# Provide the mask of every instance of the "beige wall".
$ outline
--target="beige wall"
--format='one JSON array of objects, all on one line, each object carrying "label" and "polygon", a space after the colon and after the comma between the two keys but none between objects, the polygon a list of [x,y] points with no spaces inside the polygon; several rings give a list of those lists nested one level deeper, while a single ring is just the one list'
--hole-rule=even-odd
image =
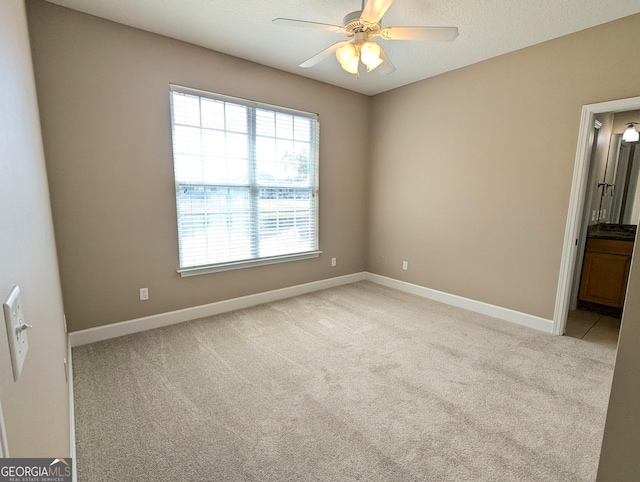
[{"label": "beige wall", "polygon": [[638,452],[640,445],[640,349],[640,295],[640,267],[638,243],[636,243],[633,257],[623,315],[614,374],[602,446],[597,480],[604,482],[614,481],[618,482],[637,481],[640,473],[640,458]]},{"label": "beige wall", "polygon": [[[367,121],[371,104],[368,97],[187,44],[39,1],[27,1],[38,92],[67,320],[72,331],[362,271],[365,266],[367,178]],[[325,253],[316,259],[186,278],[177,275],[178,255],[169,109],[169,83],[320,113],[320,249]],[[150,301],[138,301],[140,287],[149,287]],[[337,257],[337,267],[331,268],[330,258]]]},{"label": "beige wall", "polygon": [[[628,45],[634,43],[640,30],[640,14],[434,77],[372,98],[373,109],[368,265],[368,271],[549,319],[553,314],[582,105],[640,95],[640,64],[628,60]],[[402,260],[408,260],[409,271],[402,271]],[[624,76],[610,74],[625,71]]]},{"label": "beige wall", "polygon": [[[612,133],[623,133],[626,129],[628,123],[632,122],[636,122],[640,123],[640,110],[635,110],[633,111],[623,112],[615,114],[614,119],[614,124]],[[635,127],[640,130],[640,125]]]},{"label": "beige wall", "polygon": [[16,283],[21,288],[25,321],[35,327],[28,332],[29,348],[20,379],[14,382],[3,315],[0,339],[0,398],[6,424],[9,453],[12,457],[66,457],[70,456],[68,391],[63,362],[67,352],[63,321],[63,309],[42,145],[25,12],[22,0],[3,0],[0,4],[0,132],[0,218],[2,229],[0,236],[0,301],[4,301]]}]

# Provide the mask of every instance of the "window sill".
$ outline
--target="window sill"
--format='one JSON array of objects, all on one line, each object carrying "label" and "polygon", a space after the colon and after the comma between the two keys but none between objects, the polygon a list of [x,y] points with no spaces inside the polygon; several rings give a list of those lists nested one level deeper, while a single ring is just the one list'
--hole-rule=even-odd
[{"label": "window sill", "polygon": [[308,259],[317,258],[323,251],[312,251],[302,253],[264,258],[259,259],[233,262],[187,268],[176,270],[183,277],[187,277],[227,271],[252,267],[261,266]]}]

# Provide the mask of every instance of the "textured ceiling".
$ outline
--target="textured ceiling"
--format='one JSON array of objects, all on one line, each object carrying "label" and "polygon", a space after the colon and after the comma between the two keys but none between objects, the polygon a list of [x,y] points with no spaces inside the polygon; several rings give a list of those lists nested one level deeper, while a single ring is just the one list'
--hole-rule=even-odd
[{"label": "textured ceiling", "polygon": [[359,78],[342,70],[333,55],[311,69],[300,68],[299,64],[334,43],[345,38],[342,34],[319,30],[273,25],[272,19],[282,17],[340,25],[345,14],[362,8],[360,0],[49,0],[47,1],[117,22],[205,47],[234,56],[369,95],[376,94],[528,46],[640,12],[640,0],[395,0],[383,18],[382,26],[458,26],[460,35],[453,43],[379,40],[397,70],[390,75],[381,75],[374,71]]}]

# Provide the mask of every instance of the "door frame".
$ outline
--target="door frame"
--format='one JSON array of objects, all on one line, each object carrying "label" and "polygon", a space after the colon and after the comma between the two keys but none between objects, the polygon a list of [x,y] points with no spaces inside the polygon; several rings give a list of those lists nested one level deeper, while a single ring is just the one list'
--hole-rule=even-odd
[{"label": "door frame", "polygon": [[553,323],[553,333],[557,335],[563,335],[566,327],[567,316],[569,309],[573,276],[576,264],[585,199],[587,192],[588,176],[591,157],[590,144],[595,115],[610,112],[614,113],[635,110],[640,110],[640,97],[629,98],[585,105],[582,108],[580,128],[578,138],[571,191],[561,261]]}]

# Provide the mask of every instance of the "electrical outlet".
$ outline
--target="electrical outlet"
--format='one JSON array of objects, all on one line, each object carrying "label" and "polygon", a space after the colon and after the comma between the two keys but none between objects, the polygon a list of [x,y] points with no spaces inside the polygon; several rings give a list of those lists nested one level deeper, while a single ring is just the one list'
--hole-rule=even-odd
[{"label": "electrical outlet", "polygon": [[404,270],[408,270],[408,263],[407,261],[403,261],[402,268]]},{"label": "electrical outlet", "polygon": [[140,288],[140,300],[148,300],[149,298],[149,292],[148,288],[144,287],[146,288]]},{"label": "electrical outlet", "polygon": [[383,257],[380,258],[381,265],[383,265],[384,267],[385,263],[385,258]]},{"label": "electrical outlet", "polygon": [[20,376],[23,365],[29,348],[27,336],[27,330],[33,327],[27,324],[24,318],[21,294],[19,286],[15,286],[3,305],[3,308],[9,344],[9,348],[13,369],[14,380],[17,381]]},{"label": "electrical outlet", "polygon": [[335,267],[337,263],[337,259],[334,257],[335,258],[331,258],[331,266],[334,267]]}]

